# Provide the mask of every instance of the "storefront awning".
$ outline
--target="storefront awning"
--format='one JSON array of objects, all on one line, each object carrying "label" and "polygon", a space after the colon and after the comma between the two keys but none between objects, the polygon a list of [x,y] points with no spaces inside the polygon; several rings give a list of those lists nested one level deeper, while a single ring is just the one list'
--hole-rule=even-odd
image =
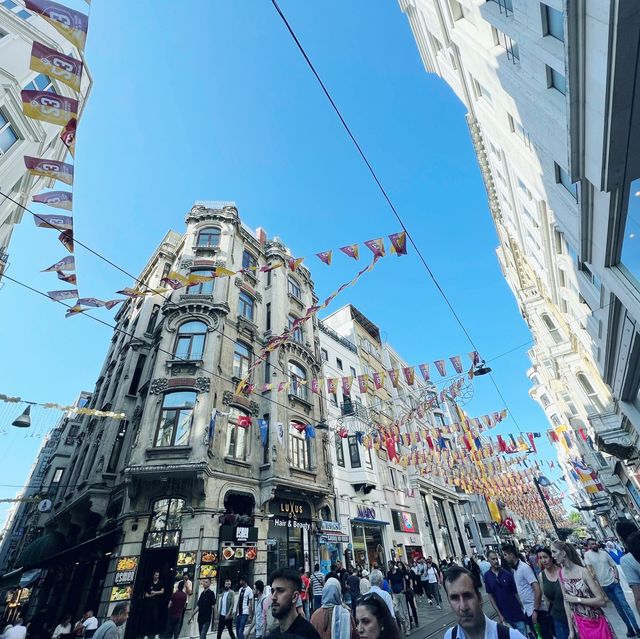
[{"label": "storefront awning", "polygon": [[30,586],[38,580],[42,574],[42,569],[34,569],[23,572],[19,582],[19,588],[25,588]]},{"label": "storefront awning", "polygon": [[0,592],[19,587],[20,580],[24,569],[21,567],[10,572],[6,573],[0,577]]},{"label": "storefront awning", "polygon": [[25,567],[32,567],[41,563],[50,557],[58,553],[64,549],[66,542],[64,535],[58,532],[50,532],[36,539],[22,550],[17,563]]},{"label": "storefront awning", "polygon": [[363,525],[380,526],[385,526],[389,525],[389,522],[379,520],[375,520],[366,518],[352,518],[350,522]]}]

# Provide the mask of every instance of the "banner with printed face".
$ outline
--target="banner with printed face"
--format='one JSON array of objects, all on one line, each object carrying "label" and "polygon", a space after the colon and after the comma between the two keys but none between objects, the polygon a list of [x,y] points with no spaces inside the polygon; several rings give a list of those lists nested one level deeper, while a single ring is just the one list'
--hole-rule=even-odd
[{"label": "banner with printed face", "polygon": [[78,109],[78,101],[71,98],[64,97],[50,91],[26,90],[22,90],[21,95],[23,106],[23,112],[28,116],[34,119],[45,121],[56,125],[65,126],[71,118],[77,117]]},{"label": "banner with printed face", "polygon": [[41,215],[35,216],[34,214],[34,221],[37,227],[44,228],[52,228],[58,230],[70,230],[73,226],[73,218],[69,216],[57,215]]},{"label": "banner with printed face", "polygon": [[66,230],[61,232],[58,239],[69,252],[72,253],[74,252],[74,247],[73,230]]},{"label": "banner with printed face", "polygon": [[28,171],[33,175],[52,178],[63,182],[69,185],[73,184],[74,169],[73,165],[58,161],[37,158],[29,156],[24,156],[25,165]]},{"label": "banner with printed face", "polygon": [[73,196],[71,192],[61,191],[52,191],[49,192],[33,196],[32,201],[37,203],[41,203],[51,207],[70,211],[72,208]]},{"label": "banner with printed face", "polygon": [[50,78],[55,79],[67,85],[77,92],[80,92],[80,85],[83,68],[82,61],[61,53],[54,49],[50,48],[39,42],[34,41],[31,52],[30,67],[32,70],[46,74]]},{"label": "banner with printed face", "polygon": [[75,273],[70,273],[68,274],[62,271],[57,271],[57,278],[71,285],[77,285],[77,277]]},{"label": "banner with printed face", "polygon": [[55,28],[61,34],[81,51],[84,50],[88,28],[88,16],[80,12],[71,9],[61,4],[48,0],[25,0],[25,5],[27,9],[41,16]]}]

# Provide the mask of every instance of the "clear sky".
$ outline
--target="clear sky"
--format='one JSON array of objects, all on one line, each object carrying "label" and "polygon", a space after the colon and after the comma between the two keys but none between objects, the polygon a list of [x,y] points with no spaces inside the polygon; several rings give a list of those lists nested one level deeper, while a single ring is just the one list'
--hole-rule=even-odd
[{"label": "clear sky", "polygon": [[[281,237],[298,257],[395,232],[398,225],[268,0],[174,2],[151,0],[93,0],[86,54],[95,83],[79,129],[75,167],[74,212],[76,237],[131,272],[138,273],[168,229],[183,230],[185,215],[196,199],[235,200],[244,223]],[[281,5],[432,268],[486,359],[516,349],[491,363],[498,384],[523,431],[546,431],[545,415],[528,396],[526,345],[530,335],[498,267],[495,251],[497,241],[461,105],[442,81],[425,73],[406,19],[395,2],[362,0],[313,2],[281,0]],[[7,281],[0,291],[2,309],[0,392],[35,400],[71,403],[81,389],[92,390],[111,337],[110,330],[83,316],[65,319],[63,308]],[[332,310],[350,301],[381,327],[384,336],[411,364],[467,353],[471,348],[414,252],[406,257],[385,259],[355,287],[335,300]],[[61,288],[55,275],[38,272],[66,255],[53,230],[36,229],[28,214],[14,232],[8,274],[43,291]],[[40,440],[9,427],[21,407],[0,404],[0,498],[13,496],[25,479]],[[79,247],[76,254],[80,295],[106,298],[133,281]],[[354,274],[359,265],[338,254],[329,268],[313,257],[308,260],[321,299]],[[504,408],[487,377],[476,380],[474,399],[466,408],[472,417]],[[44,432],[55,418],[38,410],[33,433]],[[510,418],[493,433],[519,433]],[[539,441],[544,458],[553,456],[546,438]],[[100,308],[94,314],[110,321],[114,313]]]}]

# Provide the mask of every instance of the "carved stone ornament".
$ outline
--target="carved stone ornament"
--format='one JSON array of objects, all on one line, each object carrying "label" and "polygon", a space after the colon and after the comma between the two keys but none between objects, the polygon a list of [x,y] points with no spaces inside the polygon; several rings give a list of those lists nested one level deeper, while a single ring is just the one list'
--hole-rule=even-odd
[{"label": "carved stone ornament", "polygon": [[197,377],[195,381],[195,387],[198,392],[210,392],[211,380],[209,377]]},{"label": "carved stone ornament", "polygon": [[260,293],[256,291],[255,293],[255,297],[258,302],[261,303],[262,303],[262,299],[263,299],[261,294]]},{"label": "carved stone ornament", "polygon": [[241,277],[237,277],[234,279],[234,283],[236,287],[241,288],[243,288],[242,287],[244,283],[243,279]]},{"label": "carved stone ornament", "polygon": [[257,402],[251,401],[250,404],[250,410],[251,414],[257,417],[259,414],[259,406]]},{"label": "carved stone ornament", "polygon": [[193,259],[191,258],[183,258],[181,261],[180,265],[182,269],[190,269],[193,265]]},{"label": "carved stone ornament", "polygon": [[234,397],[235,397],[233,392],[228,390],[223,392],[223,394],[222,401],[224,405],[229,405],[233,403]]},{"label": "carved stone ornament", "polygon": [[168,389],[168,378],[156,378],[150,383],[149,392],[151,394],[161,394]]},{"label": "carved stone ornament", "polygon": [[256,417],[259,415],[259,406],[257,402],[248,400],[241,396],[236,395],[231,391],[223,391],[222,401],[223,405],[233,405],[242,407]]}]

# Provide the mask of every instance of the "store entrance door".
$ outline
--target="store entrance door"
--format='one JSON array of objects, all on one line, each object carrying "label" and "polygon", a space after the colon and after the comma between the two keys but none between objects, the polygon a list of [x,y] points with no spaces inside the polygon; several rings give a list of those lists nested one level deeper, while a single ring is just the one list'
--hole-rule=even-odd
[{"label": "store entrance door", "polygon": [[[176,567],[178,556],[178,547],[147,549],[142,553],[134,587],[132,604],[130,616],[126,626],[126,637],[129,639],[134,637],[147,636],[153,639],[156,634],[163,635],[166,625],[166,621],[168,601],[173,591],[176,575]],[[154,574],[157,570],[160,574],[159,581],[164,590],[164,594],[145,599],[145,593],[151,591]]]}]

